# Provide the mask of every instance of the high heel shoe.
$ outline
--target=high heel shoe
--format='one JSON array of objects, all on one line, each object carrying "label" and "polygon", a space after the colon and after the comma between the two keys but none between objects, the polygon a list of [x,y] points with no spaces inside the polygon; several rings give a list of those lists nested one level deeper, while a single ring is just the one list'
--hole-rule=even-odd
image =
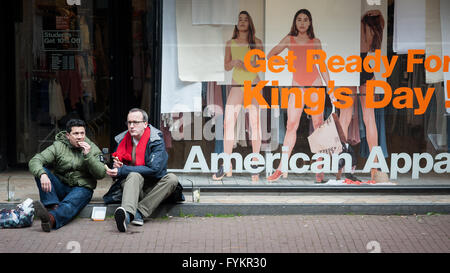
[{"label": "high heel shoe", "polygon": [[283,174],[280,170],[277,169],[271,176],[267,177],[267,180],[270,182],[274,182],[278,180]]},{"label": "high heel shoe", "polygon": [[251,176],[252,182],[256,182],[259,181],[259,174],[256,174]]},{"label": "high heel shoe", "polygon": [[[252,174],[251,177],[252,182],[256,182],[259,181],[259,173],[255,173],[257,174]],[[252,169],[256,169],[258,167],[257,163],[256,165],[253,159],[251,162],[251,167]]]}]

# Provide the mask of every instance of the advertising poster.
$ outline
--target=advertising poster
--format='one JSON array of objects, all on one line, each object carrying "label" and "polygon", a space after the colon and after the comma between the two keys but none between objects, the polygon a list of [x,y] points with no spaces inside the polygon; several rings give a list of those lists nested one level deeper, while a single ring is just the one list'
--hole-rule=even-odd
[{"label": "advertising poster", "polygon": [[[388,1],[338,0],[301,1],[285,0],[210,2],[178,0],[165,5],[176,17],[175,24],[167,23],[165,37],[172,35],[174,40],[165,40],[166,48],[176,49],[169,68],[163,63],[163,70],[177,68],[173,74],[180,86],[166,87],[173,85],[173,81],[163,81],[163,109],[170,105],[175,118],[164,118],[175,142],[191,143],[184,147],[184,163],[175,163],[172,170],[185,173],[202,173],[209,176],[208,181],[221,181],[225,177],[233,178],[233,173],[242,174],[253,182],[258,181],[264,176],[269,183],[292,174],[312,173],[318,182],[323,181],[324,174],[336,174],[336,181],[340,181],[340,174],[363,175],[386,182],[410,171],[414,179],[427,170],[418,163],[426,157],[406,157],[401,149],[388,149],[390,141],[398,141],[394,132],[407,137],[409,143],[416,143],[401,124],[416,126],[425,118],[428,135],[439,135],[441,140],[447,137],[444,132],[429,131],[433,120],[426,115],[434,91],[433,87],[419,85],[421,71],[409,71],[411,63],[420,64],[419,51],[414,55],[405,54],[388,56]],[[394,22],[393,46],[402,45],[406,51],[414,50],[403,36],[396,35],[395,31],[405,27],[403,13],[409,13],[405,9]],[[392,112],[405,111],[406,120],[391,122],[387,116]],[[330,117],[331,105],[335,106],[334,121]],[[437,131],[446,131],[446,126],[438,126]],[[416,145],[411,144],[409,149],[412,154]],[[336,124],[339,130],[329,130]],[[302,94],[301,99],[297,102],[297,94]],[[446,28],[442,27],[443,41]],[[199,63],[209,64],[200,68]],[[347,90],[351,93],[337,93]],[[295,100],[290,101],[293,92]],[[428,70],[426,75],[434,75]],[[399,70],[408,70],[406,74]],[[401,167],[403,159],[406,165]]]},{"label": "advertising poster", "polygon": [[[263,52],[265,49],[265,27],[264,0],[238,0],[237,4],[239,8],[236,15],[236,20],[232,26],[224,26],[222,31],[223,35],[223,52],[226,53],[226,45],[228,44],[235,49],[240,45],[230,41],[235,39],[235,29],[239,24],[239,15],[241,11],[246,11],[250,17],[251,22],[252,26],[252,32],[254,32],[255,42],[260,41]],[[234,68],[229,70],[224,69],[224,81],[217,83],[220,85],[243,85],[242,80],[247,79],[245,76],[239,83],[239,80],[233,82],[233,73],[237,73]],[[264,75],[263,71],[256,74],[258,75],[258,80],[264,80]],[[254,80],[251,74],[249,79]],[[243,54],[242,59],[243,62]]]},{"label": "advertising poster", "polygon": [[[377,80],[386,81],[384,74],[386,71],[386,67],[382,63],[382,56],[387,56],[387,0],[381,0],[378,5],[371,5],[366,1],[361,1],[361,47],[363,47],[360,53],[362,57],[364,55],[368,56],[372,56],[376,59],[369,62],[369,64],[372,68],[379,64],[380,68],[378,72],[374,72],[374,79]],[[384,89],[377,87],[375,91],[378,95],[384,93]],[[360,75],[360,86],[361,84],[361,79],[365,77]],[[367,55],[364,52],[368,49]],[[369,45],[370,41],[373,43]]]},{"label": "advertising poster", "polygon": [[[322,49],[326,54],[326,61],[332,56],[338,55],[345,59],[350,56],[359,55],[361,0],[346,0],[342,1],[336,0],[289,0],[283,1],[267,0],[265,9],[266,27],[266,48],[267,54],[276,53],[283,49],[277,56],[286,57],[290,48],[303,56],[297,56],[294,66],[304,67],[306,63],[305,51],[309,49]],[[318,74],[323,78],[324,74],[328,73],[330,79],[335,81],[335,86],[359,86],[359,74],[345,72],[335,73],[328,71],[321,73],[315,67],[313,72],[309,73],[300,68],[298,72],[293,73],[285,69],[281,72],[275,73],[267,70],[266,79],[271,81],[277,80],[280,86],[325,86],[324,81],[317,78]],[[312,20],[312,30],[307,38],[298,35],[294,36],[288,35],[293,29],[296,34],[293,24],[296,13],[302,9],[308,12]],[[295,79],[301,82],[296,84]]]},{"label": "advertising poster", "polygon": [[[166,0],[155,3],[147,0],[82,2],[69,5],[66,0],[37,0],[23,5],[23,22],[17,25],[16,47],[17,65],[16,93],[17,133],[15,151],[19,162],[24,163],[54,140],[54,134],[63,128],[66,120],[76,117],[86,121],[90,136],[104,148],[116,149],[114,137],[127,129],[124,112],[136,107],[146,110],[153,126],[162,132],[168,155],[168,170],[183,176],[198,175],[207,183],[244,183],[248,182],[311,183],[331,180],[342,181],[346,175],[371,181],[379,174],[383,176],[379,181],[393,183],[400,178],[419,179],[422,175],[447,174],[449,170],[448,144],[449,140],[448,112],[450,108],[449,65],[449,2],[442,0],[225,0]],[[119,13],[126,8],[132,10],[127,24],[109,19],[112,11]]]}]

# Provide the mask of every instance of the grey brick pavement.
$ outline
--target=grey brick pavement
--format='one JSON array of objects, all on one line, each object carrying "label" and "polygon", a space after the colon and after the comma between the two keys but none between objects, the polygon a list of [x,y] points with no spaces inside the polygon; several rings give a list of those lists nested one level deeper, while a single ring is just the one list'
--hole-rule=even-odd
[{"label": "grey brick pavement", "polygon": [[42,233],[39,220],[35,220],[32,227],[21,229],[0,229],[0,252],[41,253],[67,253],[78,250],[82,253],[141,253],[296,253],[310,252],[319,253],[340,252],[365,253],[379,249],[384,253],[398,252],[443,253],[450,253],[450,215],[392,216],[344,215],[290,215],[288,216],[246,216],[224,217],[192,217],[154,218],[147,220],[143,227],[131,226],[126,234],[117,232],[114,220],[110,218],[103,222],[95,222],[85,218],[78,218],[66,226],[50,233]]}]

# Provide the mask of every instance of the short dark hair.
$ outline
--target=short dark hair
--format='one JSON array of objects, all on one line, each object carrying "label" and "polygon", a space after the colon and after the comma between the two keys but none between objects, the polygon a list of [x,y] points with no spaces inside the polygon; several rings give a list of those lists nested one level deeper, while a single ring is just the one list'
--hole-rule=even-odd
[{"label": "short dark hair", "polygon": [[134,108],[130,110],[129,113],[135,112],[139,112],[141,113],[143,117],[143,121],[148,122],[148,114],[143,110],[139,108]]},{"label": "short dark hair", "polygon": [[86,124],[83,120],[77,119],[70,119],[66,124],[66,130],[69,134],[71,131],[73,126],[74,127],[84,127],[86,130]]}]

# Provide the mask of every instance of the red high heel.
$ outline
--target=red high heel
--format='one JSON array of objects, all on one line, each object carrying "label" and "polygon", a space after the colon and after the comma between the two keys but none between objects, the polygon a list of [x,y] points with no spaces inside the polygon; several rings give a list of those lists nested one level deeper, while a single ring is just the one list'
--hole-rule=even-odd
[{"label": "red high heel", "polygon": [[277,169],[272,175],[267,178],[268,181],[273,182],[278,180],[283,174],[280,170]]}]

